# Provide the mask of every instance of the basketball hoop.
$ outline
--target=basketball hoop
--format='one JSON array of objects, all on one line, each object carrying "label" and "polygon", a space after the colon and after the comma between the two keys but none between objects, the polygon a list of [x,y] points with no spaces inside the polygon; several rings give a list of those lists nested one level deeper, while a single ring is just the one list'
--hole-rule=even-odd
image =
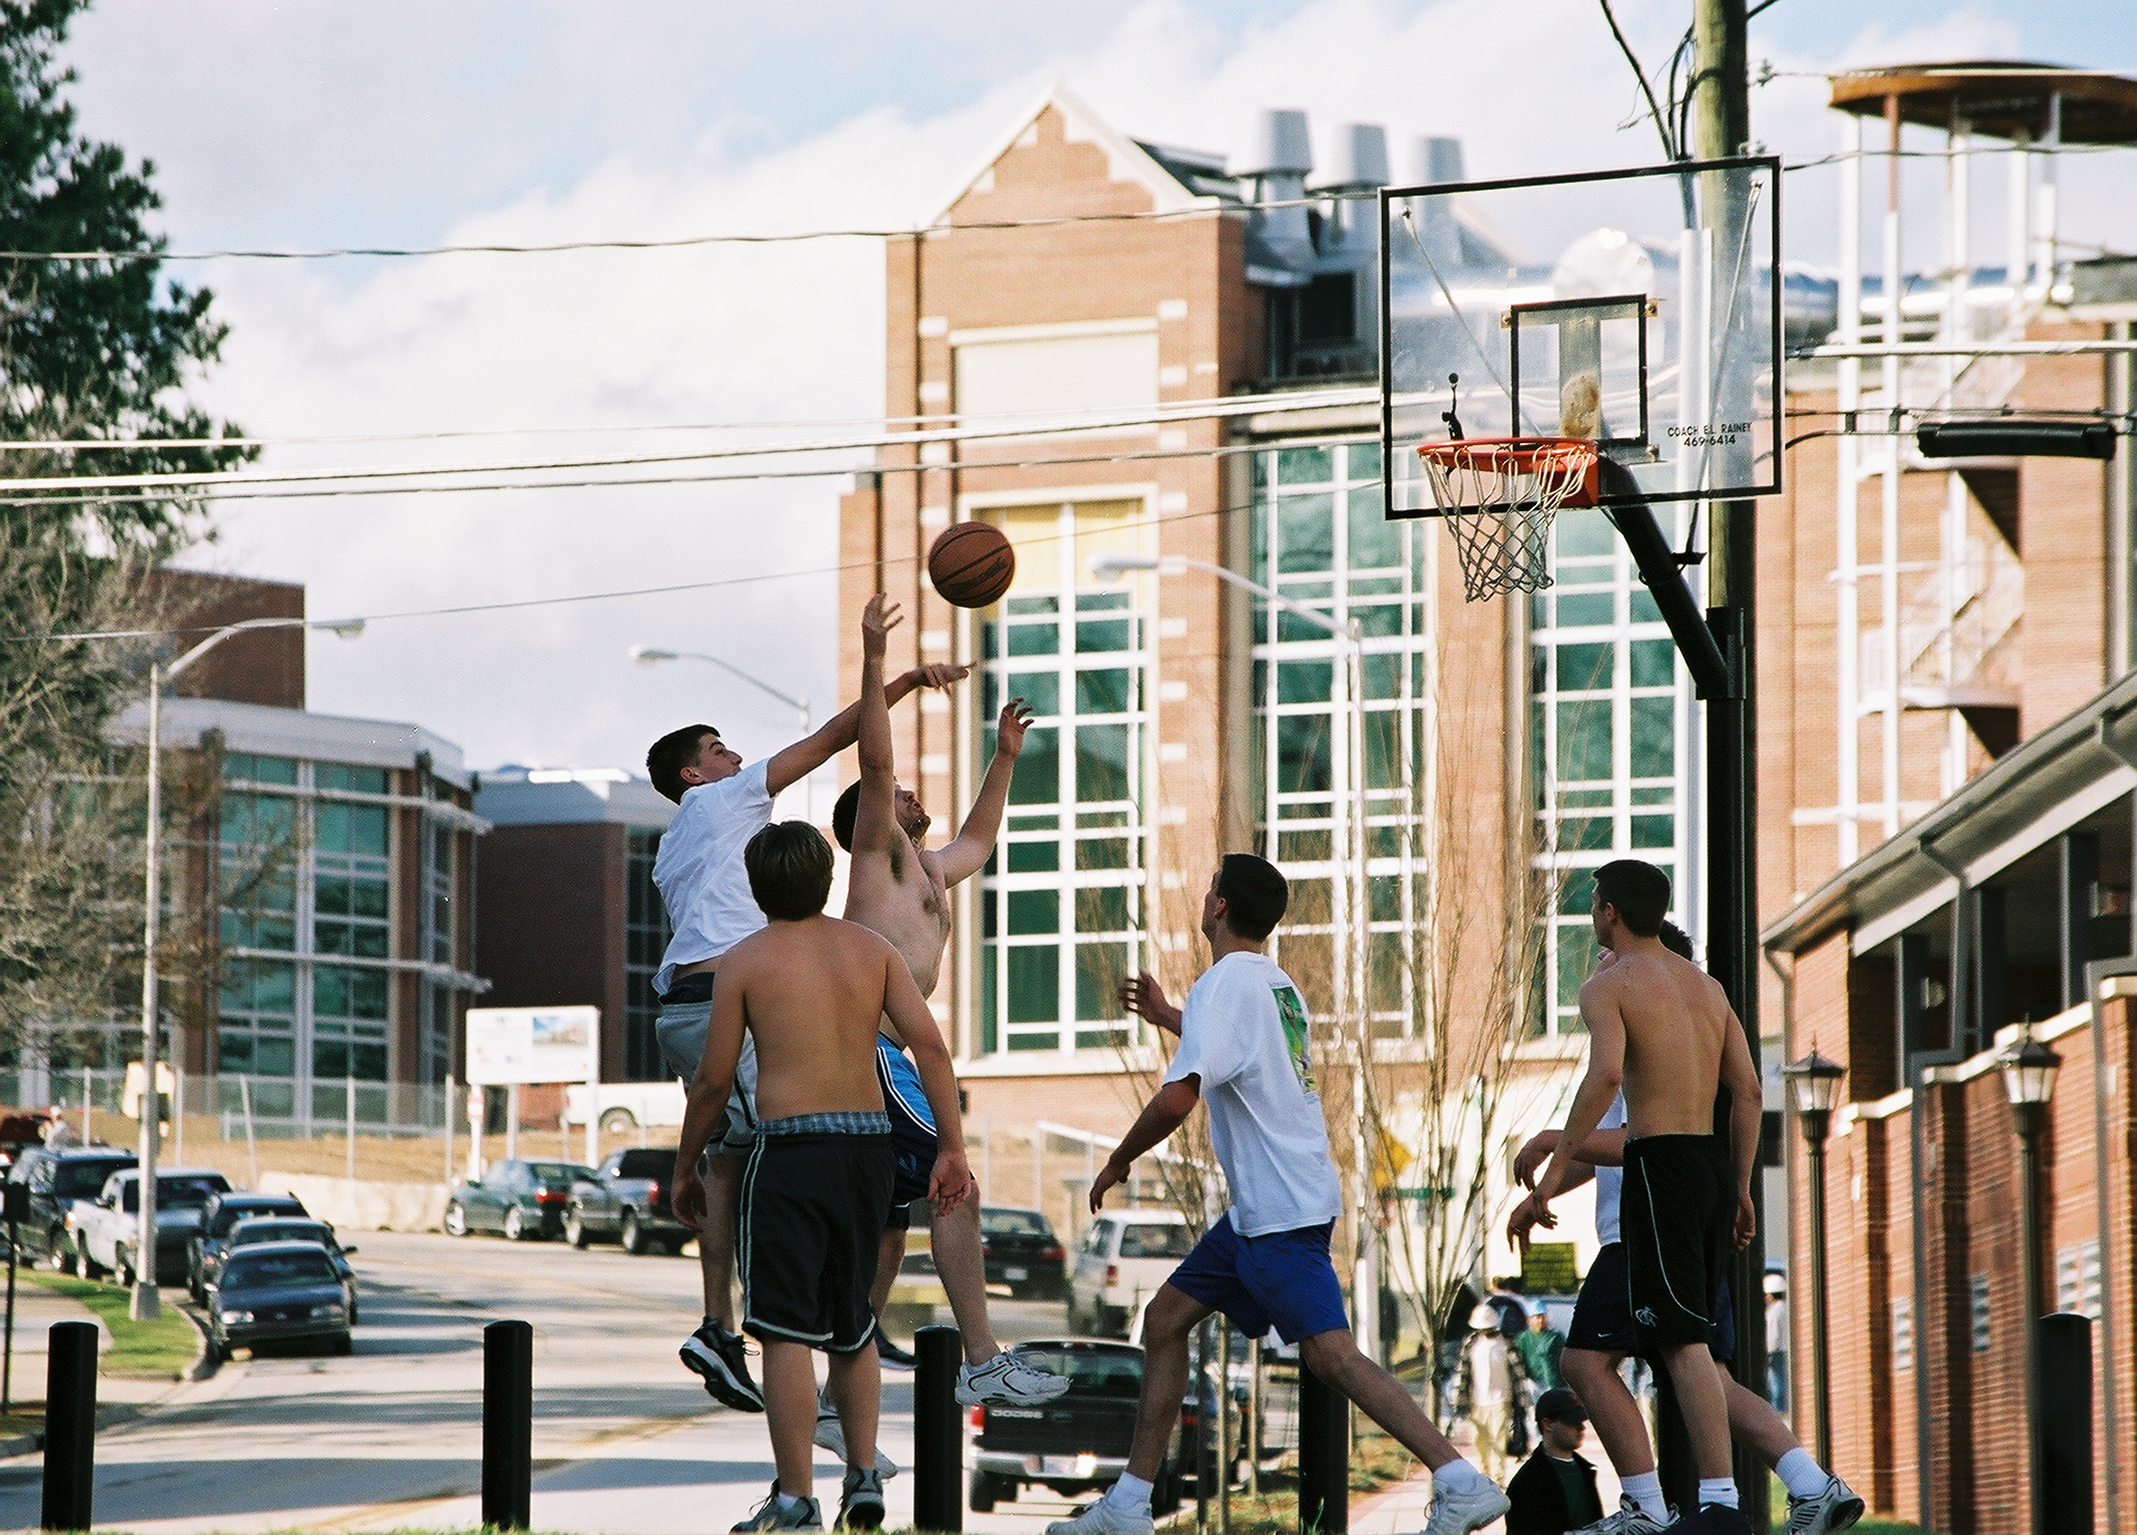
[{"label": "basketball hoop", "polygon": [[1515,590],[1536,591],[1551,586],[1548,537],[1553,519],[1560,507],[1594,507],[1598,494],[1597,447],[1592,440],[1566,437],[1534,438],[1457,439],[1423,444],[1417,450],[1432,490],[1435,509],[1425,515],[1445,518],[1452,525],[1467,600],[1474,601]]}]

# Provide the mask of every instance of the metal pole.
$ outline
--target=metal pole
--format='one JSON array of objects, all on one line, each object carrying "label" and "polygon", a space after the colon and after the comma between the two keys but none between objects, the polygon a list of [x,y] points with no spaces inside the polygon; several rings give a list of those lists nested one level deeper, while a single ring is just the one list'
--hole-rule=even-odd
[{"label": "metal pole", "polygon": [[961,1470],[963,1438],[955,1388],[959,1365],[964,1361],[961,1336],[955,1327],[925,1326],[916,1330],[914,1345],[916,1359],[914,1393],[914,1527],[953,1535],[962,1530]]},{"label": "metal pole", "polygon": [[5,1325],[5,1353],[0,1355],[0,1417],[10,1412],[12,1404],[12,1354],[16,1304],[18,1235],[18,1217],[14,1201],[10,1199],[8,1214],[8,1280]]},{"label": "metal pole", "polygon": [[2038,1141],[2046,1122],[2046,1104],[2022,1103],[2013,1105],[2020,1145],[2021,1213],[2025,1250],[2022,1256],[2022,1313],[2024,1333],[2024,1395],[2028,1485],[2028,1529],[2035,1535],[2046,1535],[2043,1474],[2040,1327],[2044,1286],[2041,1261],[2041,1214],[2038,1195]]},{"label": "metal pole", "polygon": [[2042,1448],[2045,1488],[2044,1520],[2048,1535],[2090,1535],[2095,1527],[2092,1319],[2081,1314],[2060,1312],[2039,1318],[2037,1324],[2042,1390],[2042,1419],[2036,1441]]},{"label": "metal pole", "polygon": [[185,1118],[183,1029],[175,1029],[171,1049],[174,1084],[173,1107],[174,1112],[175,1156],[178,1163],[184,1166]]},{"label": "metal pole", "polygon": [[520,1319],[491,1322],[484,1329],[482,1524],[497,1529],[528,1529],[531,1524],[532,1325]]},{"label": "metal pole", "polygon": [[1320,1380],[1301,1360],[1298,1370],[1299,1471],[1298,1500],[1300,1531],[1332,1535],[1344,1535],[1348,1528],[1349,1403],[1340,1393]]},{"label": "metal pole", "polygon": [[41,1525],[46,1530],[85,1531],[93,1524],[93,1499],[98,1330],[94,1322],[72,1321],[53,1324],[48,1335],[48,1372]]},{"label": "metal pole", "polygon": [[353,1183],[356,1177],[355,1092],[355,1085],[353,1074],[345,1074],[345,1123],[346,1145],[346,1171],[348,1180]]},{"label": "metal pole", "polygon": [[92,1090],[93,1085],[92,1068],[86,1065],[82,1068],[83,1078],[82,1110],[83,1114],[82,1143],[85,1147],[94,1144]]},{"label": "metal pole", "polygon": [[1246,1475],[1246,1491],[1250,1499],[1259,1499],[1259,1463],[1262,1451],[1261,1432],[1262,1399],[1261,1342],[1257,1339],[1249,1342],[1249,1379],[1248,1412],[1246,1427],[1248,1449]]},{"label": "metal pole", "polygon": [[1813,1374],[1813,1394],[1816,1417],[1816,1453],[1820,1466],[1832,1465],[1831,1414],[1829,1384],[1829,1339],[1827,1309],[1827,1221],[1824,1172],[1824,1153],[1827,1134],[1826,1114],[1820,1110],[1800,1115],[1808,1152]]},{"label": "metal pole", "polygon": [[1220,1316],[1215,1323],[1218,1330],[1218,1387],[1217,1392],[1216,1469],[1218,1494],[1216,1527],[1220,1535],[1229,1535],[1231,1467],[1235,1458],[1230,1429],[1231,1395],[1230,1378],[1232,1329],[1228,1320]]},{"label": "metal pole", "polygon": [[455,1127],[455,1081],[449,1073],[444,1085],[443,1107],[445,1126],[444,1180],[449,1186],[453,1180]]},{"label": "metal pole", "polygon": [[152,1320],[160,1316],[160,1296],[156,1282],[156,1158],[160,1128],[160,1104],[156,1081],[158,1005],[157,951],[160,939],[160,696],[164,673],[160,664],[152,665],[148,725],[148,791],[146,812],[144,949],[142,1019],[143,1096],[141,1100],[140,1165],[135,1277],[129,1308],[133,1320]]},{"label": "metal pole", "polygon": [[520,1087],[517,1083],[508,1085],[506,1099],[506,1159],[511,1160],[517,1157],[517,1137],[519,1125]]}]

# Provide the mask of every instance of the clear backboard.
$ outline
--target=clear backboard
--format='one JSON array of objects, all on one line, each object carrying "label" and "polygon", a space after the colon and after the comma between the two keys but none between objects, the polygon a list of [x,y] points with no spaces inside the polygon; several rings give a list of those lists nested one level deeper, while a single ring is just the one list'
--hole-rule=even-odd
[{"label": "clear backboard", "polygon": [[[1386,189],[1380,194],[1382,428],[1388,516],[1406,518],[1444,514],[1416,449],[1449,438],[1580,438],[1627,470],[1642,496],[1654,502],[1763,495],[1778,492],[1782,292],[1775,264],[1780,232],[1780,163],[1774,158],[1737,158],[1622,171]],[[1605,475],[1602,504],[1623,498],[1624,476]]]}]

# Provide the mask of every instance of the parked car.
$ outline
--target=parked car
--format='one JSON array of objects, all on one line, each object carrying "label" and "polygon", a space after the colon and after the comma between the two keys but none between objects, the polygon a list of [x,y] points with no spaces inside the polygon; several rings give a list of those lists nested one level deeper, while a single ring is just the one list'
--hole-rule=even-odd
[{"label": "parked car", "polygon": [[[85,1278],[113,1272],[121,1284],[132,1285],[141,1267],[137,1250],[140,1188],[139,1170],[129,1168],[111,1173],[93,1206],[75,1213],[78,1255]],[[153,1256],[153,1277],[158,1285],[185,1283],[187,1246],[200,1228],[202,1213],[213,1195],[230,1192],[229,1182],[218,1170],[178,1168],[156,1173],[156,1250]]]},{"label": "parked car", "polygon": [[248,1218],[275,1215],[305,1217],[308,1213],[299,1199],[289,1194],[233,1192],[212,1197],[202,1211],[200,1228],[189,1240],[186,1251],[187,1281],[189,1291],[196,1301],[204,1299],[202,1277],[210,1254],[219,1250],[235,1225]]},{"label": "parked car", "polygon": [[321,1340],[335,1353],[350,1353],[352,1346],[348,1310],[341,1280],[328,1253],[318,1243],[264,1243],[231,1252],[207,1292],[206,1309],[210,1336],[219,1358],[228,1359],[234,1349],[268,1342]]},{"label": "parked car", "polygon": [[659,1248],[672,1255],[697,1234],[673,1218],[669,1205],[668,1184],[672,1177],[677,1148],[630,1148],[611,1153],[600,1166],[595,1181],[574,1184],[563,1218],[563,1235],[575,1248],[584,1248],[596,1241],[617,1241],[634,1256]]},{"label": "parked car", "polygon": [[463,1237],[478,1231],[497,1231],[509,1240],[550,1239],[562,1234],[564,1217],[575,1183],[598,1183],[600,1177],[593,1168],[568,1162],[513,1159],[494,1163],[480,1180],[463,1180],[453,1186],[443,1218],[445,1232]]},{"label": "parked car", "polygon": [[1144,1299],[1155,1292],[1193,1248],[1195,1238],[1183,1215],[1167,1210],[1102,1211],[1092,1222],[1081,1245],[1069,1284],[1067,1319],[1070,1332],[1098,1336],[1125,1336]]},{"label": "parked car", "polygon": [[981,1210],[981,1239],[987,1284],[1006,1286],[1014,1298],[1060,1299],[1066,1291],[1065,1250],[1045,1216],[1036,1210],[986,1207]]},{"label": "parked car", "polygon": [[358,1287],[354,1271],[346,1259],[358,1249],[340,1245],[330,1224],[313,1219],[270,1216],[241,1220],[207,1258],[203,1273],[202,1300],[209,1285],[216,1283],[232,1254],[245,1248],[270,1243],[300,1242],[318,1245],[326,1251],[342,1284],[350,1326],[359,1321]]},{"label": "parked car", "polygon": [[[1041,1485],[1064,1497],[1109,1486],[1125,1470],[1132,1443],[1145,1351],[1130,1344],[1086,1339],[1018,1342],[1009,1350],[1031,1366],[1069,1378],[1069,1391],[1046,1405],[1024,1407],[985,1406],[972,1409],[969,1504],[973,1512],[991,1512],[998,1501],[1014,1500],[1026,1485]],[[1177,1508],[1181,1498],[1181,1439],[1176,1426],[1152,1488],[1152,1513],[1162,1515]]]},{"label": "parked car", "polygon": [[23,1257],[61,1270],[76,1267],[77,1250],[71,1217],[77,1204],[91,1205],[112,1173],[136,1165],[134,1153],[113,1147],[53,1148],[27,1148],[10,1170],[9,1181],[26,1184],[29,1191],[29,1214],[17,1227]]}]

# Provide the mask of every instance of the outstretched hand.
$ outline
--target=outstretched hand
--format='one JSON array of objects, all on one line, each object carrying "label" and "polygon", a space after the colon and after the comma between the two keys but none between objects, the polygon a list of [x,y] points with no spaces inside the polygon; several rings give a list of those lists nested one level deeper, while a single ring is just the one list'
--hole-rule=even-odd
[{"label": "outstretched hand", "polygon": [[862,618],[862,631],[864,656],[879,657],[885,653],[888,632],[902,621],[899,605],[881,592],[870,597]]},{"label": "outstretched hand", "polygon": [[1548,1230],[1556,1229],[1556,1219],[1547,1202],[1538,1193],[1531,1193],[1516,1205],[1508,1218],[1506,1233],[1509,1240],[1525,1258],[1529,1250],[1532,1230],[1538,1227]]},{"label": "outstretched hand", "polygon": [[996,749],[999,754],[1012,758],[1020,754],[1027,730],[1034,716],[1023,698],[1018,697],[1010,700],[1003,708],[998,719]]},{"label": "outstretched hand", "polygon": [[910,684],[914,688],[946,689],[958,682],[965,680],[971,670],[968,666],[945,663],[934,663],[915,668],[906,675]]},{"label": "outstretched hand", "polygon": [[1180,1031],[1181,1011],[1170,1003],[1160,983],[1146,971],[1122,981],[1119,990],[1119,1000],[1124,1009],[1177,1036]]},{"label": "outstretched hand", "polygon": [[1109,1160],[1099,1171],[1095,1177],[1089,1193],[1089,1210],[1094,1216],[1100,1210],[1107,1191],[1125,1181],[1131,1167],[1116,1164]]}]

